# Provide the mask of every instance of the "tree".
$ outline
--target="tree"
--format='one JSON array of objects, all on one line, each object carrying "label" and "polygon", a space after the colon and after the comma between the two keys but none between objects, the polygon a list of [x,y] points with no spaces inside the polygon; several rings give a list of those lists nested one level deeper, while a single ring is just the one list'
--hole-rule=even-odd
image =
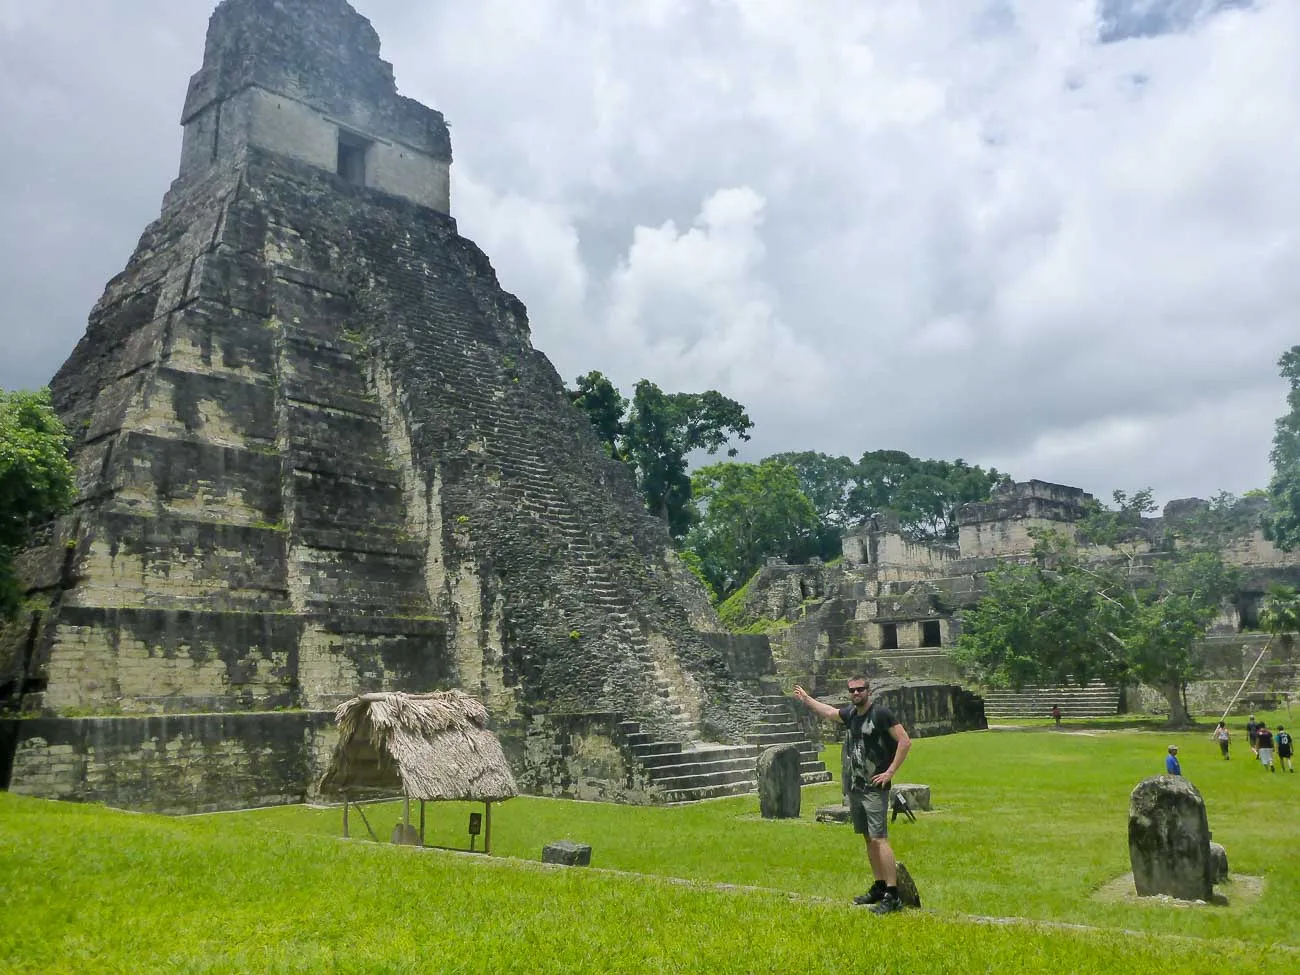
[{"label": "tree", "polygon": [[832,456],[812,451],[777,453],[763,460],[787,465],[793,468],[798,478],[801,489],[816,510],[818,525],[809,540],[810,553],[827,560],[841,555],[843,531],[852,523],[848,505],[850,490],[854,482],[855,463],[847,456]]},{"label": "tree", "polygon": [[[741,404],[713,390],[700,393],[665,393],[648,379],[638,382],[630,405],[603,374],[595,371],[577,379],[577,389],[568,391],[572,401],[587,413],[596,432],[612,456],[630,464],[635,470],[639,487],[648,509],[666,521],[672,537],[682,539],[693,521],[691,481],[688,471],[688,457],[699,450],[712,455],[735,438],[745,441],[754,424]],[[734,447],[727,454],[735,457]]]},{"label": "tree", "polygon": [[994,469],[985,470],[959,459],[954,461],[922,460],[896,449],[864,452],[853,473],[854,483],[848,493],[845,510],[853,520],[860,521],[880,512],[896,515],[904,533],[923,540],[936,540],[954,537],[956,532],[956,510],[965,503],[987,500],[995,486],[1007,480],[1007,476]]},{"label": "tree", "polygon": [[619,452],[619,441],[624,431],[623,420],[628,404],[610,380],[598,371],[593,371],[577,379],[577,389],[568,391],[571,401],[586,413],[594,429],[611,457],[621,459]]},{"label": "tree", "polygon": [[69,438],[51,406],[48,390],[7,392],[0,389],[0,619],[10,619],[18,607],[21,594],[13,568],[13,558],[26,542],[32,529],[50,520],[70,504],[73,494],[73,473],[68,457]]},{"label": "tree", "polygon": [[[1162,690],[1169,704],[1171,724],[1187,723],[1186,686],[1206,672],[1200,640],[1238,584],[1237,574],[1214,551],[1166,552],[1140,561],[1134,554],[1089,559],[1076,542],[1052,531],[1038,536],[1034,564],[999,568],[989,575],[987,595],[964,616],[962,633],[953,656],[989,685],[1020,687],[1027,683],[1062,683],[1071,679],[1083,684],[1095,677],[1119,682],[1137,680]],[[1080,531],[1080,536],[1104,537],[1125,527],[1119,519],[1103,516]],[[1134,499],[1125,498],[1129,516],[1143,505],[1140,492]]]},{"label": "tree", "polygon": [[1262,521],[1264,535],[1284,551],[1291,551],[1300,545],[1300,345],[1292,347],[1279,358],[1278,365],[1282,376],[1288,381],[1289,391],[1287,396],[1288,412],[1276,420],[1273,447],[1269,457],[1275,471],[1268,488],[1271,510]]},{"label": "tree", "polygon": [[698,556],[700,569],[716,593],[721,597],[735,590],[772,555],[788,555],[802,546],[818,526],[817,512],[802,490],[796,472],[788,465],[769,460],[757,464],[725,462],[703,467],[692,478],[693,494],[700,513],[686,540],[686,547]]},{"label": "tree", "polygon": [[1295,633],[1300,633],[1300,595],[1294,588],[1276,582],[1269,587],[1259,614],[1260,627],[1287,647],[1293,642]]}]

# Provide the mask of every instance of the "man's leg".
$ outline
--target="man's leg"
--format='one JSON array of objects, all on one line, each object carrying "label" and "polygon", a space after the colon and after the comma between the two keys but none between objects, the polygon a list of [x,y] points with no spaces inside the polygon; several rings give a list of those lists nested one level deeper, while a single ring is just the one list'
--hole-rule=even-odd
[{"label": "man's leg", "polygon": [[897,886],[897,869],[896,860],[887,837],[875,839],[867,838],[868,855],[871,862],[874,876],[878,879],[883,880],[887,887],[893,888]]},{"label": "man's leg", "polygon": [[872,831],[872,819],[867,810],[867,804],[859,794],[852,794],[847,797],[850,807],[855,830],[863,835],[874,881],[870,888],[864,893],[854,898],[854,903],[858,905],[874,905],[882,899],[886,888],[880,873],[870,835]]}]

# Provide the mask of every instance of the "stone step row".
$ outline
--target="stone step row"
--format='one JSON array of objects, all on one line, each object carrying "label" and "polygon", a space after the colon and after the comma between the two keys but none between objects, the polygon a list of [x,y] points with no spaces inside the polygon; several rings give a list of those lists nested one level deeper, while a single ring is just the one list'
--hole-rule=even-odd
[{"label": "stone step row", "polygon": [[1076,685],[1048,685],[1028,686],[1019,691],[991,689],[980,692],[984,699],[986,717],[994,718],[1015,717],[1047,717],[1052,707],[1058,705],[1063,715],[1074,718],[1107,716],[1118,713],[1120,691],[1097,680],[1083,687]]}]

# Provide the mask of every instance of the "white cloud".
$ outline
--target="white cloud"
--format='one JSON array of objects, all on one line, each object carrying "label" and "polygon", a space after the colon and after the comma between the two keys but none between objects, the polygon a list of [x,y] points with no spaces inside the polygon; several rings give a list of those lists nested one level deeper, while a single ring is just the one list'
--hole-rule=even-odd
[{"label": "white cloud", "polygon": [[[1017,476],[1072,481],[1098,492],[1150,483],[1174,495],[1263,484],[1273,418],[1284,406],[1274,361],[1294,341],[1300,298],[1300,66],[1300,5],[1291,0],[889,0],[644,1],[492,0],[415,5],[399,0],[355,0],[378,28],[402,90],[447,112],[456,150],[454,212],[531,311],[535,342],[568,377],[601,368],[626,388],[644,375],[667,389],[715,387],[744,401],[757,421],[753,453],[806,448],[853,454],[882,446],[1003,466]],[[73,102],[32,115],[21,100],[0,101],[9,129],[40,143],[60,180],[25,196],[27,207],[91,220],[104,184],[155,202],[165,187],[154,171],[114,165],[107,182],[76,118],[119,120],[129,99],[139,131],[154,131],[160,96],[137,101],[132,91],[167,92],[166,105],[178,104],[202,44],[151,64],[147,25],[179,38],[198,18],[160,0],[85,0],[84,31],[39,8],[17,20],[1,0],[0,69],[12,91],[29,91],[79,64],[98,64],[93,33],[112,24],[120,68],[107,91],[79,82]],[[86,309],[108,275],[96,266],[86,282],[28,272],[0,281],[28,315],[71,293]],[[142,207],[127,219],[111,210],[125,251],[152,213]],[[0,258],[31,251],[31,233],[0,227]],[[0,190],[0,216],[18,213],[12,160]],[[63,39],[47,58],[18,57],[47,36]],[[41,359],[42,380],[58,361]]]}]

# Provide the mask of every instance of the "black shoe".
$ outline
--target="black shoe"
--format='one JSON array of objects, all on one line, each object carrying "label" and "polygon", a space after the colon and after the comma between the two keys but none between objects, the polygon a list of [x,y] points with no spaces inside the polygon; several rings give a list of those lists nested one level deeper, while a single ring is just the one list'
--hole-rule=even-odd
[{"label": "black shoe", "polygon": [[903,905],[897,895],[892,893],[886,892],[879,902],[871,906],[869,909],[873,914],[882,915],[899,911],[903,909]]},{"label": "black shoe", "polygon": [[860,906],[865,905],[873,905],[879,903],[884,897],[886,893],[886,886],[883,882],[877,881],[872,886],[866,893],[857,896],[853,899],[853,903]]}]

